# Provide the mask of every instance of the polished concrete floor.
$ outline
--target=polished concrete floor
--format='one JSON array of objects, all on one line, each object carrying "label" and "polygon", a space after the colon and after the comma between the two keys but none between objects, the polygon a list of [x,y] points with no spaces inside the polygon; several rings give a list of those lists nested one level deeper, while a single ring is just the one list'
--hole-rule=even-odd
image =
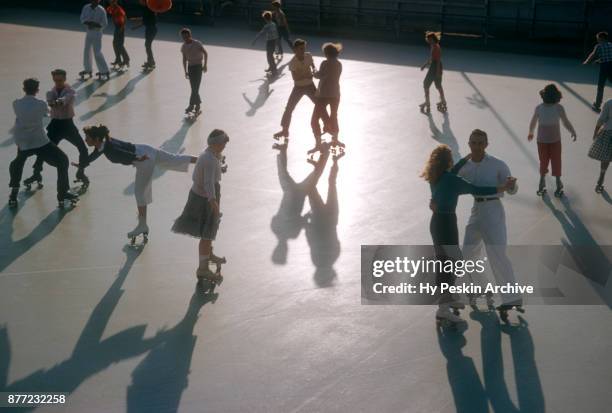
[{"label": "polished concrete floor", "polygon": [[[197,290],[194,276],[197,241],[169,232],[184,204],[191,181],[189,173],[156,173],[150,218],[151,238],[144,250],[127,249],[125,235],[136,223],[132,183],[134,170],[99,159],[87,170],[93,184],[73,211],[56,210],[54,172],[47,166],[44,190],[21,194],[19,211],[0,210],[0,391],[69,391],[68,405],[36,411],[99,412],[377,411],[386,412],[604,412],[610,407],[612,318],[609,306],[529,306],[523,322],[503,327],[492,313],[464,313],[470,327],[462,334],[436,331],[433,306],[361,306],[360,289],[360,245],[365,244],[428,244],[428,186],[417,176],[430,150],[440,142],[449,144],[457,154],[466,154],[468,133],[478,127],[490,133],[489,152],[505,160],[520,183],[519,194],[505,199],[510,244],[612,245],[611,198],[592,191],[599,166],[586,156],[596,117],[589,107],[594,95],[595,67],[582,67],[579,61],[444,49],[448,115],[423,116],[416,106],[422,101],[420,65],[427,55],[427,48],[350,40],[344,42],[340,128],[348,149],[345,158],[314,167],[306,161],[306,150],[313,145],[308,122],[312,104],[304,100],[294,113],[289,150],[281,153],[271,147],[292,82],[287,70],[271,85],[264,78],[264,44],[250,47],[253,32],[234,27],[195,28],[194,35],[206,44],[211,60],[203,82],[204,114],[193,124],[183,122],[189,87],[181,72],[177,25],[161,25],[159,39],[154,44],[158,68],[146,76],[136,69],[144,60],[142,32],[130,32],[127,41],[133,69],[106,82],[77,82],[83,38],[75,15],[3,10],[0,14],[0,78],[0,181],[8,182],[8,165],[16,152],[9,133],[14,119],[10,102],[21,95],[21,81],[28,76],[39,77],[43,91],[50,87],[50,68],[64,67],[78,90],[77,125],[106,123],[115,137],[197,155],[212,128],[224,128],[232,139],[226,150],[229,169],[223,178],[223,221],[214,251],[227,256],[223,284],[211,295]],[[543,201],[534,195],[538,177],[536,146],[526,140],[529,119],[542,87],[553,80],[562,88],[565,107],[580,136],[574,144],[564,131],[563,155],[567,201]],[[461,233],[472,202],[466,197],[458,208]],[[310,37],[310,45],[319,63],[322,38]],[[77,151],[65,141],[60,147],[75,161]],[[111,36],[104,37],[104,54],[111,59]]]}]

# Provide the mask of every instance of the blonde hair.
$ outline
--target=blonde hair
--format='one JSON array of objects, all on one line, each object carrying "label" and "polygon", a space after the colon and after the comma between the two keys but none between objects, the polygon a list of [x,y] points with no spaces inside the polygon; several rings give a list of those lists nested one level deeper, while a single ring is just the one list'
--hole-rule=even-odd
[{"label": "blonde hair", "polygon": [[441,32],[426,31],[425,34],[425,39],[427,40],[431,38],[433,38],[436,42],[440,42],[441,38]]},{"label": "blonde hair", "polygon": [[444,172],[451,168],[453,163],[452,152],[449,146],[444,144],[441,144],[432,151],[420,177],[422,177],[431,184],[436,184]]},{"label": "blonde hair", "polygon": [[327,42],[322,45],[322,50],[324,53],[326,57],[337,57],[340,53],[342,51],[343,47],[341,43],[340,43]]}]

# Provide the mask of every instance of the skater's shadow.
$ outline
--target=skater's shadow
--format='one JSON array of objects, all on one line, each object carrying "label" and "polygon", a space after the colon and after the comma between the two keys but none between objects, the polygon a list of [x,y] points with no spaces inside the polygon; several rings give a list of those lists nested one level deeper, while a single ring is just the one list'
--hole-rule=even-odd
[{"label": "skater's shadow", "polygon": [[484,96],[475,84],[468,76],[465,72],[461,72],[462,76],[468,85],[473,88],[475,93],[467,100],[481,108],[488,108],[489,110],[508,134],[514,143],[528,160],[534,170],[539,170],[539,163],[533,155],[532,151],[528,150],[524,143],[524,140],[520,139],[505,120],[501,116]]},{"label": "skater's shadow", "polygon": [[323,171],[323,167],[316,167],[302,182],[298,183],[293,179],[288,170],[287,163],[287,146],[280,148],[277,160],[278,176],[283,195],[278,211],[272,218],[270,228],[277,238],[277,244],[272,254],[272,262],[279,265],[283,265],[287,263],[288,250],[288,240],[297,238],[306,223],[306,218],[302,216],[302,212],[307,194],[309,193],[311,187],[317,183]]},{"label": "skater's shadow", "polygon": [[[495,412],[518,412],[545,413],[545,402],[535,358],[535,352],[533,340],[529,331],[527,322],[519,316],[519,324],[501,324],[495,311],[473,311],[469,316],[481,324],[481,345],[484,385],[485,392]],[[509,335],[517,398],[519,406],[515,406],[509,393],[504,374],[504,362],[502,348],[502,333]]]},{"label": "skater's shadow", "polygon": [[451,129],[450,124],[450,117],[447,111],[443,116],[442,130],[440,131],[436,125],[431,114],[428,115],[429,126],[432,134],[432,138],[440,143],[445,144],[449,146],[452,152],[453,160],[458,161],[461,157],[459,147],[457,140],[454,134]]},{"label": "skater's shadow", "polygon": [[5,206],[0,213],[0,272],[4,271],[7,267],[54,231],[67,213],[68,209],[57,208],[46,217],[26,236],[18,240],[13,240],[14,222],[25,201],[32,196],[35,192],[20,192],[18,199],[19,203],[17,208],[13,209]]},{"label": "skater's shadow", "polygon": [[602,197],[607,203],[612,205],[612,197],[611,199],[610,195],[607,190],[604,190],[601,194]]},{"label": "skater's shadow", "polygon": [[573,96],[575,98],[588,108],[591,109],[592,105],[589,101],[577,93],[574,89],[569,86],[563,81],[557,81],[557,83]]},{"label": "skater's shadow", "polygon": [[124,100],[134,91],[136,84],[146,77],[149,73],[140,73],[129,80],[121,90],[115,94],[101,93],[93,96],[103,97],[107,100],[103,103],[99,107],[84,114],[79,118],[81,122],[87,121],[102,112],[109,109]]},{"label": "skater's shadow", "polygon": [[86,82],[79,81],[71,86],[76,90],[75,97],[74,106],[77,106],[83,102],[87,101],[91,97],[95,91],[104,86],[107,82],[103,82],[91,80],[85,86],[76,88]]},{"label": "skater's shadow", "polygon": [[[311,210],[305,216],[307,220],[305,227],[306,236],[310,249],[312,261],[316,268],[314,276],[314,281],[318,287],[328,287],[332,285],[337,275],[333,267],[341,253],[341,247],[337,232],[339,213],[338,197],[336,184],[338,172],[338,161],[334,160],[330,172],[328,182],[328,191],[325,203],[318,191],[316,183],[310,187],[308,197]],[[323,170],[329,155],[322,155],[316,167]]]},{"label": "skater's shadow", "polygon": [[[110,287],[94,308],[81,333],[69,358],[48,369],[40,369],[26,377],[5,385],[2,391],[9,392],[22,392],[34,389],[39,392],[65,392],[72,393],[86,380],[116,363],[142,354],[151,349],[162,340],[162,336],[158,335],[150,339],[143,339],[146,328],[144,324],[128,328],[103,339],[104,334],[111,317],[123,294],[122,286],[132,266],[142,250],[125,246],[126,260]],[[0,332],[0,345],[4,347],[2,353],[7,354],[10,362],[10,343],[8,339],[8,332]],[[9,362],[3,359],[0,365],[3,369],[8,368]],[[6,381],[6,371],[1,371],[0,379]],[[33,407],[22,411],[30,411]]]},{"label": "skater's shadow", "polygon": [[270,81],[267,79],[260,79],[257,81],[261,81],[261,85],[258,88],[258,94],[254,101],[251,101],[244,92],[242,94],[243,98],[247,103],[249,105],[249,109],[246,113],[247,116],[251,117],[255,115],[258,109],[260,109],[265,104],[267,100],[274,90],[275,89],[270,89]]},{"label": "skater's shadow", "polygon": [[560,199],[565,210],[562,211],[558,209],[548,195],[542,197],[544,202],[559,222],[567,238],[560,240],[571,256],[571,260],[563,260],[563,264],[580,273],[594,283],[598,285],[597,292],[607,305],[612,309],[612,304],[606,294],[604,288],[608,284],[610,276],[612,272],[612,264],[602,249],[593,237],[578,215],[572,208],[570,202],[565,196]]},{"label": "skater's shadow", "polygon": [[[162,143],[160,149],[173,154],[185,152],[182,146],[186,138],[188,132],[193,123],[189,122],[183,122],[177,132],[169,139]],[[153,174],[152,180],[158,179],[164,175],[167,169],[156,167]],[[124,195],[133,195],[135,190],[135,183],[131,182],[123,191]]]},{"label": "skater's shadow", "polygon": [[204,305],[217,299],[218,294],[212,290],[204,291],[199,284],[192,296],[184,316],[181,321],[169,330],[160,331],[157,335],[162,341],[152,349],[132,373],[132,382],[127,389],[127,413],[161,411],[172,413],[177,412],[183,392],[188,386],[188,379],[197,337],[193,332],[198,319],[200,310]]},{"label": "skater's shadow", "polygon": [[447,361],[447,374],[457,413],[489,413],[486,393],[475,366],[473,359],[463,354],[463,348],[467,342],[463,334],[453,329],[438,327],[437,332],[438,343],[441,351]]}]

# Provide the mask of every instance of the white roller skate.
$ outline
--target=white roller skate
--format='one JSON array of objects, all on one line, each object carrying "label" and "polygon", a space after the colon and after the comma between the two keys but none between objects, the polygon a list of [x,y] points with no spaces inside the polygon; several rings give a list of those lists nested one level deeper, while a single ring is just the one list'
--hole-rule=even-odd
[{"label": "white roller skate", "polygon": [[148,241],[149,228],[146,222],[146,217],[142,216],[138,216],[138,224],[135,229],[131,231],[126,235],[130,240],[131,245],[134,246],[139,235],[142,235],[143,240],[141,241],[144,246]]},{"label": "white roller skate", "polygon": [[215,272],[211,271],[208,265],[209,261],[205,261],[207,262],[201,264],[198,268],[196,272],[196,276],[199,281],[207,281],[211,283],[216,285],[221,284],[223,278],[219,271]]}]

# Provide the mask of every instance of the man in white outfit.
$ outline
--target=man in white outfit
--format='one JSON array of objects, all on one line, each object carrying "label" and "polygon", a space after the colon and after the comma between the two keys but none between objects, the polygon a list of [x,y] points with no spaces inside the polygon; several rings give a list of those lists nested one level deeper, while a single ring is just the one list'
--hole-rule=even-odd
[{"label": "man in white outfit", "polygon": [[109,74],[109,70],[105,59],[102,53],[102,39],[103,31],[107,24],[107,18],[105,9],[100,4],[100,0],[91,0],[90,4],[85,5],[82,10],[80,18],[81,23],[87,27],[84,50],[84,55],[83,60],[84,70],[78,74],[82,77],[87,76],[91,77],[92,71],[92,64],[91,60],[92,48],[98,70],[98,77],[105,76],[108,80]]},{"label": "man in white outfit", "polygon": [[[464,257],[470,259],[479,256],[483,242],[484,242],[489,263],[496,281],[497,285],[516,282],[511,262],[506,255],[507,237],[504,208],[500,198],[504,196],[502,192],[491,196],[481,197],[474,197],[474,203],[465,232],[463,252]],[[503,161],[486,153],[488,138],[486,132],[476,129],[470,134],[469,143],[471,153],[456,164],[452,171],[477,186],[499,186],[506,182],[507,178],[512,176],[508,167]],[[502,295],[503,304],[520,303],[521,295]],[[515,182],[513,189],[506,191],[512,195],[517,192],[518,187]]]}]

